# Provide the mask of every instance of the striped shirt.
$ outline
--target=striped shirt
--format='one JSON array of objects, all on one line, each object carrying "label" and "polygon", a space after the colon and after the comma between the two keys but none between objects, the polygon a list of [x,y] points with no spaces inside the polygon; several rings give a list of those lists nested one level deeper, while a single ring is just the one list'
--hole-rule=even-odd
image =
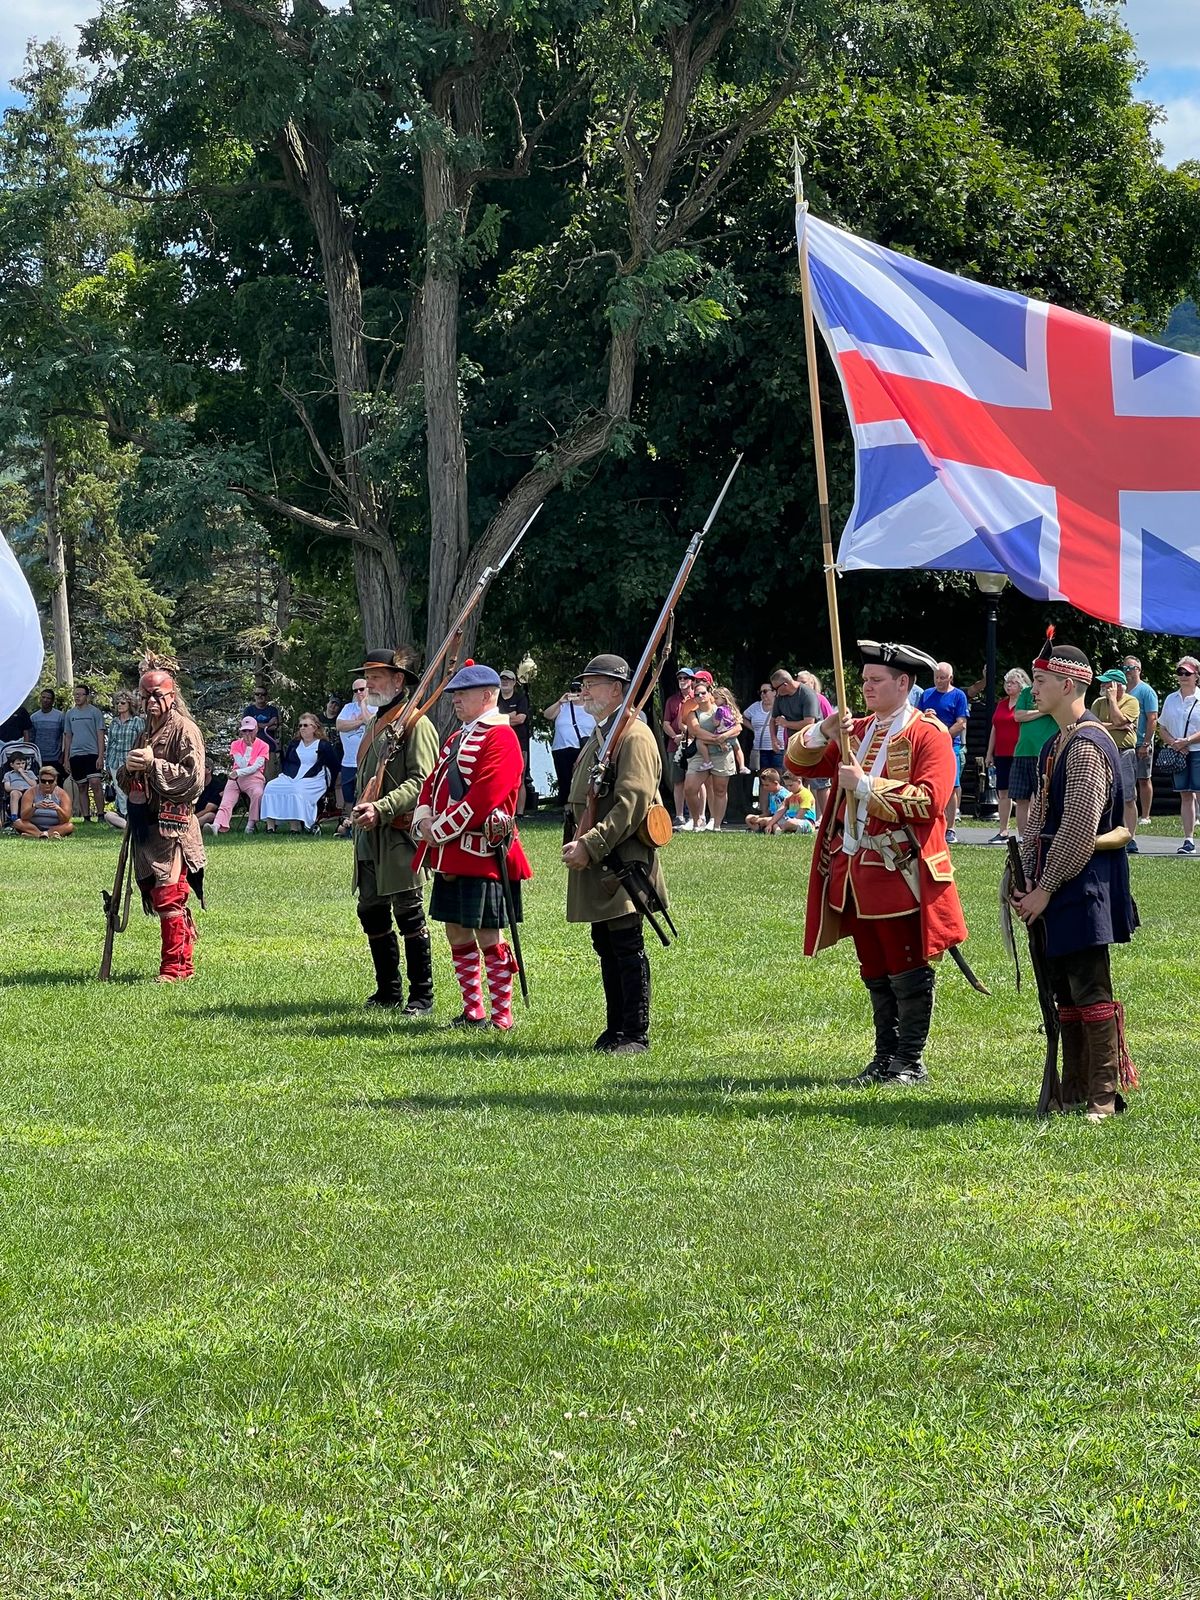
[{"label": "striped shirt", "polygon": [[124,765],[128,755],[145,733],[144,719],[139,716],[132,716],[124,720],[114,715],[109,720],[106,732],[106,765],[109,771],[115,773]]}]

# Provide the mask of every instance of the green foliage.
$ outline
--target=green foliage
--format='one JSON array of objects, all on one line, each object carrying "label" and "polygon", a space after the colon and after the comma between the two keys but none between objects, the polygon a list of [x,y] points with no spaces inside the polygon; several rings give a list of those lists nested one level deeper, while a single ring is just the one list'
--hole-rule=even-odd
[{"label": "green foliage", "polygon": [[1031,1117],[1043,1053],[1032,992],[1016,995],[994,923],[999,852],[956,850],[974,963],[994,994],[975,996],[950,969],[940,976],[927,1090],[853,1093],[838,1085],[869,1052],[868,1004],[845,944],[809,963],[794,953],[809,843],[736,837],[680,839],[667,854],[681,943],[652,953],[655,1049],[621,1064],[588,1049],[601,1024],[599,983],[585,929],[565,926],[555,830],[534,828],[525,934],[534,1001],[509,1039],[463,1039],[443,1026],[458,1006],[445,940],[435,929],[437,1015],[433,1025],[363,1012],[371,965],[349,893],[348,847],[326,841],[224,838],[212,848],[197,981],[159,988],[155,927],[137,913],[118,943],[114,983],[95,985],[100,887],[110,883],[118,840],[91,828],[63,846],[2,840],[7,948],[0,1025],[11,1046],[0,1093],[7,1200],[0,1221],[6,1299],[0,1377],[8,1516],[0,1524],[5,1600],[447,1600],[778,1597],[782,1600],[1193,1600],[1200,1539],[1194,1515],[1197,1183],[1191,1136],[1200,1107],[1195,1074],[1180,1070],[1180,1021],[1163,997],[1189,992],[1195,947],[1188,864],[1141,857],[1132,867],[1145,927],[1113,961],[1144,1086],[1125,1118],[1101,1127]]}]

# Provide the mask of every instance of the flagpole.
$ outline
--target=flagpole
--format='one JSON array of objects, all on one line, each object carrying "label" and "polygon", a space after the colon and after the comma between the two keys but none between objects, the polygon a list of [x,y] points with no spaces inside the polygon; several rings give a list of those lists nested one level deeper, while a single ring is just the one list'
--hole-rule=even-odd
[{"label": "flagpole", "polygon": [[[825,453],[809,263],[807,231],[797,229],[808,381],[827,605],[832,646],[836,704],[841,714],[848,708],[839,619],[836,569],[832,544],[828,483]],[[794,142],[794,175],[797,216],[807,215],[808,209],[804,195],[798,142]],[[839,728],[838,738],[844,762],[850,759],[848,736]]]}]

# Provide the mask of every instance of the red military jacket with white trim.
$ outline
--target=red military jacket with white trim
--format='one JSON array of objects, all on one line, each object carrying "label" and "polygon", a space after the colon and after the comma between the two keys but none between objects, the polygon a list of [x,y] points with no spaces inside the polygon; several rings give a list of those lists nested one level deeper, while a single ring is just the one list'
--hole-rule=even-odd
[{"label": "red military jacket with white trim", "polygon": [[[524,772],[524,756],[515,731],[492,710],[475,721],[457,730],[443,743],[435,767],[423,783],[413,815],[414,829],[426,817],[431,821],[433,844],[422,842],[413,861],[414,872],[426,864],[442,874],[499,880],[497,860],[482,831],[486,817],[498,809],[513,817]],[[530,879],[532,870],[515,831],[506,862],[509,880]],[[452,756],[456,761],[467,789],[459,801],[453,799],[450,781]]]}]

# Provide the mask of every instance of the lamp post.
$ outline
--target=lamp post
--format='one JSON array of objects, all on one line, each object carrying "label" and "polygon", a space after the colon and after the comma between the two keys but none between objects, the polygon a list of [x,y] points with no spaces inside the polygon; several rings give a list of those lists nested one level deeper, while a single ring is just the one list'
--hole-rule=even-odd
[{"label": "lamp post", "polygon": [[1005,574],[976,570],[974,577],[977,586],[988,601],[986,641],[985,690],[985,713],[986,725],[990,728],[996,704],[996,639],[999,597],[1010,582]]},{"label": "lamp post", "polygon": [[[996,639],[999,598],[1009,581],[1005,574],[982,571],[975,571],[974,580],[988,602],[986,640],[985,688],[985,728],[990,732],[996,705]],[[998,814],[998,798],[989,773],[984,771],[981,761],[975,814],[980,818],[994,819]]]}]

